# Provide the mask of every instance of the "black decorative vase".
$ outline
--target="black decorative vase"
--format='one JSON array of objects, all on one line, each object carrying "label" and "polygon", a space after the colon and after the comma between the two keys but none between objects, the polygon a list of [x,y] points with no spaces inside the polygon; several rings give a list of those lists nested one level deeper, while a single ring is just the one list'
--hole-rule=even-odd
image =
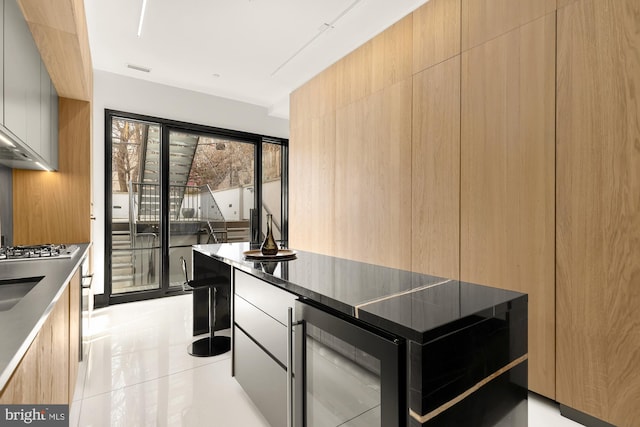
[{"label": "black decorative vase", "polygon": [[273,236],[272,229],[272,215],[267,213],[267,232],[264,240],[260,248],[261,252],[264,256],[274,256],[278,254],[279,249],[277,244]]}]

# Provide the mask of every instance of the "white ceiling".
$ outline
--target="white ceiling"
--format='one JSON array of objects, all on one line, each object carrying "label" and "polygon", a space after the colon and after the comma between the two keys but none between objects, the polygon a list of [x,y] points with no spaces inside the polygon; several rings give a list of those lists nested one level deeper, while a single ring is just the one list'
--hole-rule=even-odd
[{"label": "white ceiling", "polygon": [[[312,77],[422,4],[427,0],[147,0],[141,36],[136,36],[143,0],[85,0],[85,5],[93,65],[96,69],[254,104],[266,107],[272,116],[287,118],[289,113],[288,94]],[[128,69],[128,64],[152,69],[149,73]]]}]

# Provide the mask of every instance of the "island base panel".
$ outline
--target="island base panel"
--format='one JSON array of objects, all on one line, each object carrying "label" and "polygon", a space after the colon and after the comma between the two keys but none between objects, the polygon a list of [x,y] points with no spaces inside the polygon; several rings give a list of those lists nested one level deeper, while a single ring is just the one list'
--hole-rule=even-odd
[{"label": "island base panel", "polygon": [[491,426],[504,427],[522,427],[528,425],[527,387],[521,385],[522,377],[526,378],[528,364],[526,360],[498,376],[449,408],[422,423],[410,416],[410,427],[434,427],[438,426],[459,427],[466,427],[470,425],[477,427],[487,427]]}]

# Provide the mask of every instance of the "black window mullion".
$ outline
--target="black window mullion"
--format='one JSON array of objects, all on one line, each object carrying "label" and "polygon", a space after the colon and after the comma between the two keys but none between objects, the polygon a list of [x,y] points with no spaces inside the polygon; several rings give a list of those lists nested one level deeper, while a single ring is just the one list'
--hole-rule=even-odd
[{"label": "black window mullion", "polygon": [[170,134],[169,126],[161,125],[160,158],[159,172],[160,178],[160,234],[161,250],[161,274],[160,286],[164,291],[168,290],[170,273],[169,264],[170,223],[169,200],[170,186],[169,177],[169,162],[170,146],[169,142]]}]

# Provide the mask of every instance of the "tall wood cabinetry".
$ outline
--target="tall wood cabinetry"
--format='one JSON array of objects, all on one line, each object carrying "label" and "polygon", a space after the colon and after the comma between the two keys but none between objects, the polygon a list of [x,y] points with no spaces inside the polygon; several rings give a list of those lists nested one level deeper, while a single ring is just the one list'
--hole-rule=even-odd
[{"label": "tall wood cabinetry", "polygon": [[59,170],[54,173],[24,170],[13,170],[14,244],[70,243],[91,242],[90,218],[91,214],[91,104],[86,101],[59,98]]},{"label": "tall wood cabinetry", "polygon": [[[290,147],[290,156],[300,160],[290,164],[290,176],[296,176],[289,183],[289,193],[304,194],[305,197],[292,198],[289,202],[290,215],[299,218],[308,218],[309,222],[297,221],[291,222],[289,234],[318,252],[329,254],[333,252],[334,227],[335,161],[335,119],[335,67],[332,67],[306,84],[291,101],[294,105],[291,109],[291,122],[290,137],[302,142]],[[310,228],[309,223],[314,224]]]},{"label": "tall wood cabinetry", "polygon": [[555,325],[554,243],[555,109],[555,13],[551,13],[462,52],[462,98],[460,178],[461,182],[460,207],[460,279],[466,281],[529,293],[529,389],[552,398],[555,398]]},{"label": "tall wood cabinetry", "polygon": [[[537,392],[555,398],[554,196],[555,20],[554,1],[505,1],[497,18],[486,1],[432,0],[360,47],[292,94],[290,153],[291,246],[342,257],[530,293],[530,387]],[[321,111],[331,133],[335,115],[335,136],[317,136],[319,109],[335,104],[335,114],[328,108]],[[331,183],[331,191],[318,196],[324,187],[313,183]],[[324,204],[314,202],[322,197]]]},{"label": "tall wood cabinetry", "polygon": [[[290,181],[292,247],[525,292],[529,294],[529,388],[560,402],[566,410],[573,409],[619,426],[634,426],[640,418],[640,374],[636,364],[640,357],[640,213],[640,105],[640,3],[631,0],[431,0],[403,20],[342,59],[291,95]],[[408,81],[405,58],[410,52],[412,65]],[[411,35],[402,29],[412,25]]]},{"label": "tall wood cabinetry", "polygon": [[557,129],[557,256],[556,260],[557,308],[557,399],[560,403],[618,426],[636,426],[640,417],[640,369],[640,227],[640,3],[634,0],[577,0],[558,10]]},{"label": "tall wood cabinetry", "polygon": [[411,14],[329,68],[292,94],[291,138],[298,143],[290,145],[291,170],[290,193],[305,196],[291,198],[290,245],[318,252],[406,269],[411,265],[410,247],[411,219],[411,193],[397,190],[410,187],[411,169],[402,166],[411,163],[412,58],[413,27]]},{"label": "tall wood cabinetry", "polygon": [[411,270],[454,279],[459,278],[460,162],[460,0],[432,0],[413,13],[413,74],[411,160],[411,182],[407,190],[411,192]]}]

